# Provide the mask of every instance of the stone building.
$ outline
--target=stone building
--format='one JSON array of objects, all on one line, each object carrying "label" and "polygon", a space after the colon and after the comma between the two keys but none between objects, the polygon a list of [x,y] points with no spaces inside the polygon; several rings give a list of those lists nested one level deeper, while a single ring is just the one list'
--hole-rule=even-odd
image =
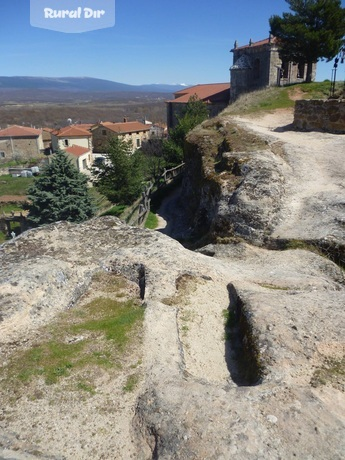
[{"label": "stone building", "polygon": [[210,118],[217,115],[229,104],[230,96],[230,83],[214,83],[212,84],[200,84],[190,87],[184,89],[174,93],[175,99],[166,102],[167,106],[167,121],[168,129],[171,129],[175,127],[177,123],[177,117],[183,115],[183,111],[192,96],[196,96],[201,100],[207,104]]},{"label": "stone building", "polygon": [[1,130],[0,131],[0,161],[4,162],[12,160],[27,160],[32,158],[36,158],[44,152],[44,148],[42,136],[42,130],[38,129],[25,127],[17,125],[13,125]]},{"label": "stone building", "polygon": [[[235,41],[234,47],[231,51],[233,54],[233,64],[230,69],[231,79],[231,100],[235,100],[240,94],[271,86],[277,86],[302,82],[306,80],[307,64],[303,62],[299,63],[289,62],[282,61],[279,56],[279,47],[275,38],[271,36],[268,38],[260,41],[254,42],[250,40],[248,45],[239,47]],[[316,62],[313,67],[313,81],[316,74]]]},{"label": "stone building", "polygon": [[70,125],[55,131],[51,132],[51,138],[52,148],[55,153],[58,150],[66,150],[66,148],[71,147],[75,145],[86,148],[92,151],[92,135],[89,129],[92,125]]},{"label": "stone building", "polygon": [[130,141],[132,145],[132,152],[141,147],[142,143],[149,140],[151,125],[146,124],[136,121],[129,122],[125,117],[123,122],[118,123],[108,122],[103,122],[93,126],[91,130],[94,149],[94,152],[105,152],[107,148],[107,145],[112,136],[116,136],[125,141]]}]

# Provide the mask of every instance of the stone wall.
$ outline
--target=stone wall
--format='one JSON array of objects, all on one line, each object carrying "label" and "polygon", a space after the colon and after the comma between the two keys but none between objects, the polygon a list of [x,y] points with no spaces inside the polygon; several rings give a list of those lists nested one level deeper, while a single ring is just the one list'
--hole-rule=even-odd
[{"label": "stone wall", "polygon": [[0,161],[21,160],[25,160],[35,158],[41,155],[40,145],[38,138],[2,138],[0,141],[0,152],[2,152],[0,156]]},{"label": "stone wall", "polygon": [[295,103],[294,120],[293,124],[295,128],[308,131],[323,131],[342,134],[345,133],[345,100],[300,100]]}]

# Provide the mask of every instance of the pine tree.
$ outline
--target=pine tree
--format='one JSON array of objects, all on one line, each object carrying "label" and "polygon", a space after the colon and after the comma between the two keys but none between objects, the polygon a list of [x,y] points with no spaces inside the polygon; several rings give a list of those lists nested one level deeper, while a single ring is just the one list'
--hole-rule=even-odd
[{"label": "pine tree", "polygon": [[115,136],[109,140],[107,148],[107,153],[104,154],[106,161],[94,168],[92,172],[93,176],[93,182],[100,192],[107,197],[109,201],[115,204],[124,204],[128,205],[133,203],[140,195],[142,188],[142,182],[143,178],[140,171],[139,157],[132,154],[132,148],[130,140],[127,142]]},{"label": "pine tree", "polygon": [[208,118],[209,114],[207,106],[203,101],[199,99],[197,95],[195,95],[190,97],[182,113],[182,116],[178,116],[178,121],[177,125],[174,129],[170,131],[169,135],[171,140],[178,146],[183,150],[186,135],[194,128]]},{"label": "pine tree", "polygon": [[88,219],[94,215],[94,211],[87,184],[88,180],[86,176],[78,171],[72,164],[64,152],[59,151],[55,154],[50,164],[46,166],[41,175],[36,178],[33,184],[28,190],[28,196],[29,204],[26,206],[29,211],[28,219],[32,224],[37,226],[63,220],[74,222],[80,222]]},{"label": "pine tree", "polygon": [[312,81],[312,72],[313,64],[320,59],[331,60],[337,55],[343,43],[343,38],[345,34],[345,8],[342,8],[340,0],[286,0],[294,14],[290,13],[283,13],[282,17],[275,15],[269,19],[271,34],[277,38],[280,48],[280,55],[282,59],[299,63],[307,63],[307,71],[306,82]]}]

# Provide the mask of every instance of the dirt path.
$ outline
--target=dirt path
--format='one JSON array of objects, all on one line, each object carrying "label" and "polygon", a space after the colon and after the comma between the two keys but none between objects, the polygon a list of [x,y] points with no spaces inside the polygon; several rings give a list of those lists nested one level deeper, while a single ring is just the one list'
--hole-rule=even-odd
[{"label": "dirt path", "polygon": [[[268,136],[271,142],[280,141],[284,143],[285,149],[284,158],[290,169],[290,173],[286,178],[286,188],[284,208],[281,222],[276,228],[273,236],[277,237],[306,239],[323,237],[327,234],[332,223],[342,219],[342,209],[344,196],[345,176],[345,163],[344,159],[345,145],[345,135],[338,135],[320,132],[299,132],[292,129],[293,114],[292,110],[278,110],[273,113],[269,113],[258,119],[249,117],[235,117],[236,121],[259,133]],[[334,233],[337,228],[334,224]]]},{"label": "dirt path", "polygon": [[23,202],[27,201],[27,197],[26,196],[18,195],[4,195],[0,196],[0,203],[4,203],[19,202]]}]

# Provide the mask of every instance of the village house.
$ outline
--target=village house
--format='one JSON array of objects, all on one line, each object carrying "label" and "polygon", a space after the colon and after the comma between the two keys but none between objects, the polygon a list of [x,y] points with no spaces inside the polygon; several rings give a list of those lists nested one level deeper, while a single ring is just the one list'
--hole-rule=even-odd
[{"label": "village house", "polygon": [[64,151],[66,152],[67,156],[71,159],[72,163],[76,167],[78,171],[89,176],[91,175],[90,167],[91,169],[93,162],[92,151],[88,148],[77,145],[73,145],[70,147],[65,147]]},{"label": "village house", "polygon": [[31,128],[17,125],[13,125],[1,130],[0,131],[0,161],[21,160],[26,160],[40,156],[44,151],[44,147],[42,135],[42,130],[40,129]]},{"label": "village house", "polygon": [[146,124],[136,121],[130,122],[125,118],[123,122],[119,123],[107,122],[101,122],[91,128],[94,150],[96,152],[106,152],[108,142],[113,136],[117,136],[122,140],[131,142],[133,152],[142,146],[143,142],[147,141],[150,137],[149,132],[150,134],[151,125]]},{"label": "village house", "polygon": [[60,150],[66,150],[67,147],[71,147],[75,145],[86,148],[92,152],[93,147],[92,142],[92,135],[90,131],[87,127],[91,127],[92,125],[70,125],[55,131],[51,132],[51,140],[53,152]]},{"label": "village house", "polygon": [[168,129],[171,129],[175,127],[177,123],[177,117],[182,115],[185,108],[191,97],[195,96],[207,104],[210,117],[214,117],[225,108],[226,108],[229,103],[230,97],[230,83],[216,83],[212,84],[201,84],[183,89],[175,93],[174,94],[175,99],[166,102],[167,106],[167,121]]},{"label": "village house", "polygon": [[150,126],[150,138],[153,139],[159,139],[167,137],[168,132],[167,131],[167,125],[162,123],[155,123]]},{"label": "village house", "polygon": [[[230,94],[232,102],[241,94],[263,88],[273,86],[277,86],[294,83],[299,83],[305,81],[306,76],[307,64],[304,62],[295,63],[281,60],[279,56],[279,47],[275,38],[270,35],[269,38],[255,42],[249,41],[249,44],[239,47],[236,41],[234,47],[231,51],[233,54],[233,64],[230,68],[231,89]],[[313,68],[313,72],[314,80],[316,73],[316,63]]]}]

